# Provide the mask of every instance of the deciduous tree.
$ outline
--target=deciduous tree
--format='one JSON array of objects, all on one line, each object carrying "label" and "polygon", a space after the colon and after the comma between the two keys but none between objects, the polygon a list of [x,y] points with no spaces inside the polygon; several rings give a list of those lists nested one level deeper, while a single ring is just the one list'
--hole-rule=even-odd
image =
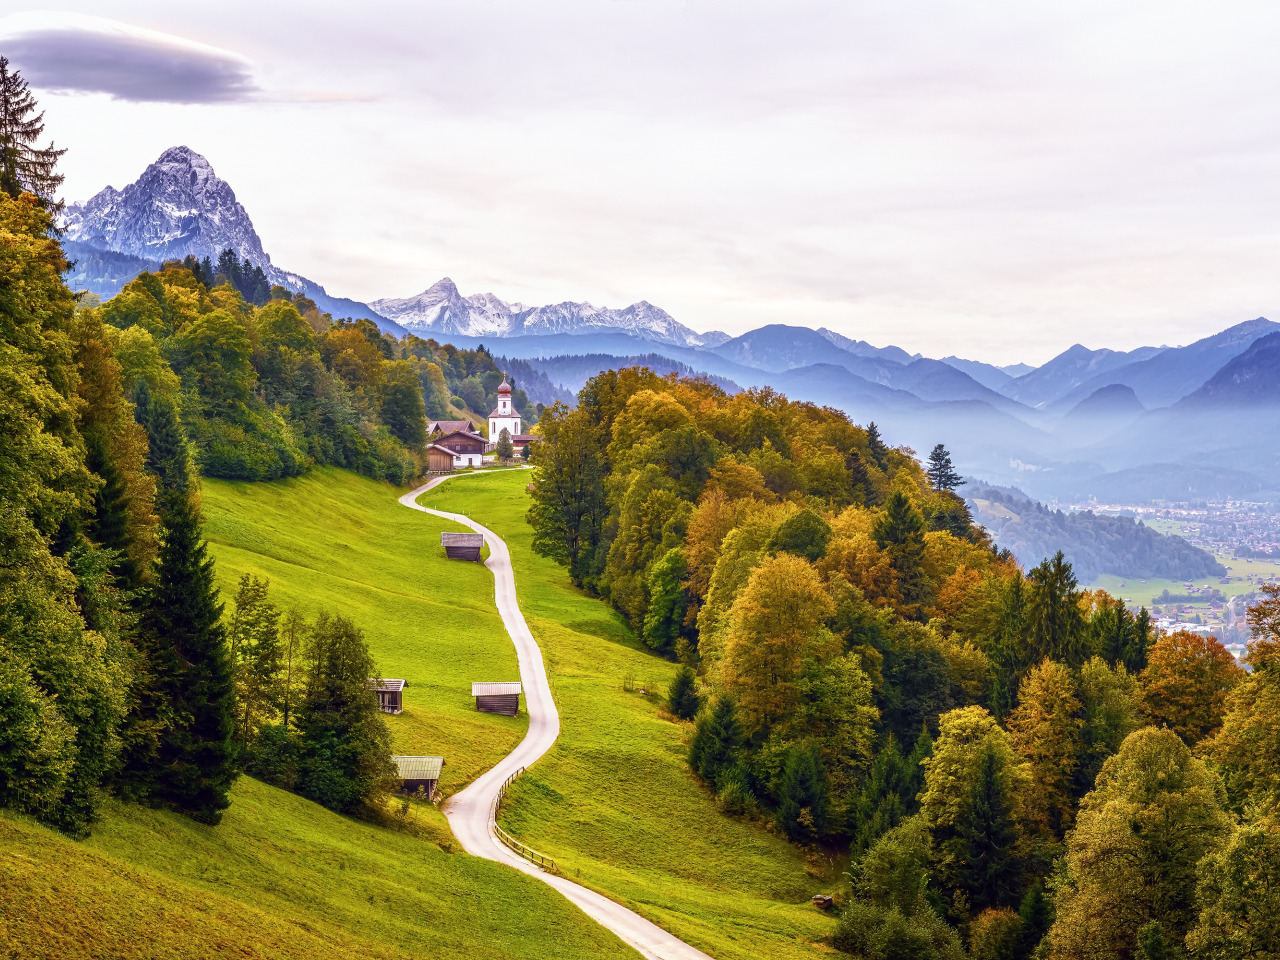
[{"label": "deciduous tree", "polygon": [[1193,746],[1220,727],[1227,704],[1227,696],[1245,675],[1232,656],[1217,639],[1182,630],[1161,636],[1150,649],[1148,666],[1141,676],[1143,709],[1153,722],[1173,729],[1188,745]]}]

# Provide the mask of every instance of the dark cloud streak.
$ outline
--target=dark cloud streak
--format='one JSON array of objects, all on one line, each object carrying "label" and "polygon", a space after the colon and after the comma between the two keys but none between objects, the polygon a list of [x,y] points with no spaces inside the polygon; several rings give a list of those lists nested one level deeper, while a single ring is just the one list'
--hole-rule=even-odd
[{"label": "dark cloud streak", "polygon": [[179,42],[171,44],[152,38],[53,26],[0,40],[0,52],[7,56],[34,87],[54,92],[105,93],[121,101],[201,104],[232,103],[258,99],[259,90],[245,61],[231,53]]}]

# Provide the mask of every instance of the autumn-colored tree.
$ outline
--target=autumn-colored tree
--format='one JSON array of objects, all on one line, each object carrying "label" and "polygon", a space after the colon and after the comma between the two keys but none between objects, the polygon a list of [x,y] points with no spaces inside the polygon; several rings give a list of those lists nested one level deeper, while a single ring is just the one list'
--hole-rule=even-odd
[{"label": "autumn-colored tree", "polygon": [[763,739],[774,725],[793,717],[802,699],[801,679],[808,661],[826,659],[838,651],[838,643],[824,624],[835,609],[815,569],[803,559],[784,552],[761,563],[733,604],[724,664],[726,687],[735,694],[746,731],[750,736]]},{"label": "autumn-colored tree", "polygon": [[1141,726],[1140,688],[1137,680],[1128,673],[1123,663],[1118,663],[1113,670],[1101,657],[1094,656],[1080,668],[1077,690],[1082,707],[1083,725],[1081,729],[1080,758],[1076,773],[1074,795],[1081,798],[1092,789],[1098,773],[1106,759],[1117,752],[1127,736]]},{"label": "autumn-colored tree", "polygon": [[1083,800],[1074,830],[1068,837],[1062,872],[1055,880],[1056,919],[1047,937],[1049,956],[1058,960],[1094,960],[1137,956],[1139,932],[1153,923],[1160,924],[1160,938],[1177,945],[1196,921],[1196,865],[1229,831],[1229,820],[1220,808],[1224,797],[1221,783],[1171,730],[1147,727],[1130,735],[1116,755],[1106,760],[1094,790]]},{"label": "autumn-colored tree", "polygon": [[1030,777],[1024,794],[1027,825],[1045,837],[1059,840],[1072,823],[1074,777],[1078,767],[1082,725],[1082,709],[1070,671],[1060,663],[1046,660],[1028,672],[1019,688],[1019,705],[1008,718],[1009,735],[1014,748],[1027,763]]},{"label": "autumn-colored tree", "polygon": [[1195,927],[1187,937],[1187,945],[1195,957],[1207,960],[1238,960],[1242,958],[1272,958],[1280,955],[1280,827],[1274,819],[1255,816],[1237,830],[1224,844],[1210,853],[1199,863],[1196,895],[1200,913]]},{"label": "autumn-colored tree", "polygon": [[1232,656],[1216,638],[1182,631],[1161,635],[1150,650],[1148,666],[1141,675],[1143,710],[1154,723],[1174,730],[1188,745],[1193,746],[1221,726],[1229,692],[1243,679],[1243,673]]},{"label": "autumn-colored tree", "polygon": [[1263,597],[1248,613],[1253,637],[1247,659],[1250,670],[1227,695],[1221,728],[1201,748],[1221,766],[1233,805],[1238,808],[1251,801],[1263,807],[1280,804],[1280,687],[1280,584],[1264,584],[1261,589]]},{"label": "autumn-colored tree", "polygon": [[1019,838],[1014,817],[1027,776],[1004,731],[984,708],[974,706],[948,711],[939,719],[940,733],[933,746],[933,755],[923,761],[926,782],[920,797],[921,813],[933,836],[938,875],[945,888],[961,895],[963,901],[976,907],[1008,905],[1016,890],[1015,885],[1021,866],[1015,851]]}]

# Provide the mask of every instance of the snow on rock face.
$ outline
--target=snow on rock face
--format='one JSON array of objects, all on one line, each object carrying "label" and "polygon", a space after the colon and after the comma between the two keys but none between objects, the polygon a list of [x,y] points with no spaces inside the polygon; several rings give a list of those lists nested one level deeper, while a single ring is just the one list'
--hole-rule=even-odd
[{"label": "snow on rock face", "polygon": [[679,323],[666,312],[644,300],[621,309],[599,308],[589,303],[569,302],[530,308],[518,303],[506,303],[491,293],[462,297],[451,279],[444,278],[414,298],[374,300],[371,306],[381,314],[416,332],[455,334],[470,336],[510,336],[619,331],[682,346],[702,346],[715,342],[716,334],[701,335]]},{"label": "snow on rock face", "polygon": [[185,146],[170,147],[133,183],[118,191],[109,186],[84,203],[69,205],[65,215],[66,238],[151,260],[180,259],[188,255],[215,260],[221,251],[228,248],[262,268],[273,282],[286,282],[294,277],[273,267],[249,217],[230,186],[216,175],[206,158]]}]

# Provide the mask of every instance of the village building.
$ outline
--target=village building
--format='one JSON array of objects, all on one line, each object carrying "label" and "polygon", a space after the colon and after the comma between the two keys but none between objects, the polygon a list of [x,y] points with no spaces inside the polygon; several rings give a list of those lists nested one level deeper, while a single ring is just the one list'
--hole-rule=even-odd
[{"label": "village building", "polygon": [[403,708],[402,691],[407,685],[407,681],[403,679],[370,679],[377,695],[379,707],[384,713],[397,714],[401,713]]},{"label": "village building", "polygon": [[445,550],[447,558],[480,562],[483,544],[483,535],[478,533],[467,533],[441,532],[441,543]]},{"label": "village building", "polygon": [[433,445],[447,451],[453,455],[453,468],[474,467],[482,467],[486,444],[483,437],[475,433],[458,430],[438,437]]},{"label": "village building", "polygon": [[428,429],[428,434],[434,438],[456,432],[478,433],[476,427],[468,420],[434,420],[429,422]]},{"label": "village building", "polygon": [[392,760],[396,764],[402,792],[413,795],[420,789],[428,799],[435,799],[443,762],[443,757],[409,756],[393,756]]},{"label": "village building", "polygon": [[513,439],[522,433],[521,426],[521,415],[513,406],[511,398],[512,389],[504,375],[504,379],[498,389],[498,399],[497,406],[490,413],[488,419],[489,428],[488,433],[491,448],[496,445],[502,430],[506,429]]},{"label": "village building", "polygon": [[476,700],[477,711],[514,716],[519,713],[519,698],[522,691],[521,682],[472,682],[472,695]]},{"label": "village building", "polygon": [[452,451],[431,442],[424,448],[427,456],[427,473],[436,473],[451,472],[454,468],[455,455]]}]

